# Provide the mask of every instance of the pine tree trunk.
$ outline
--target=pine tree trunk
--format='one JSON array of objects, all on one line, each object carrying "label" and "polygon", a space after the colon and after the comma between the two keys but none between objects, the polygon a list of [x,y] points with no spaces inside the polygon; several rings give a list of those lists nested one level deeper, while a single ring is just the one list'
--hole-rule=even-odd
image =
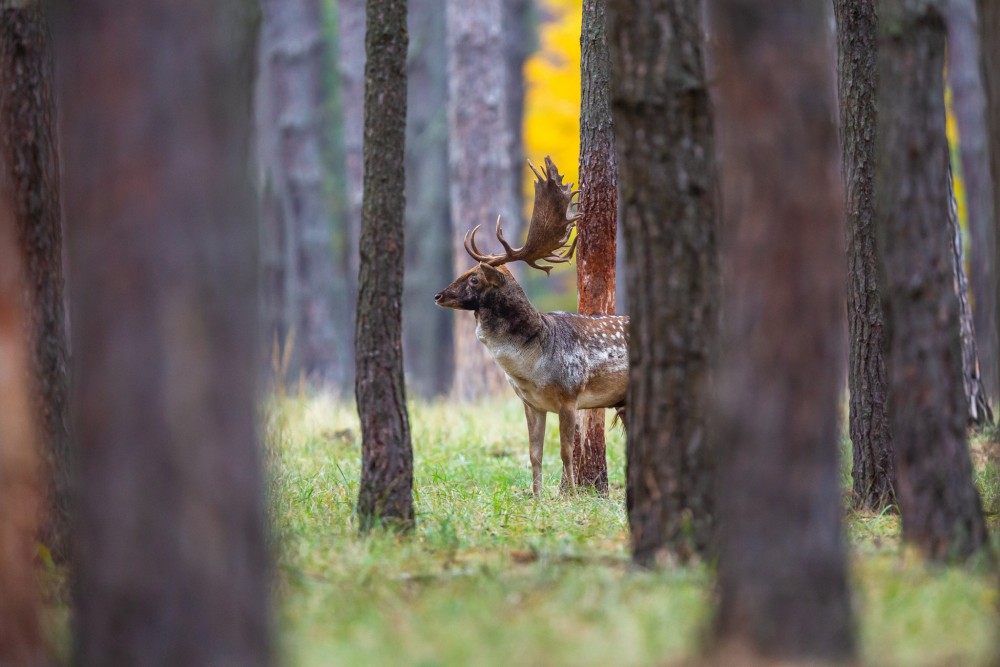
[{"label": "pine tree trunk", "polygon": [[702,42],[701,5],[697,0],[666,1],[617,0],[609,8],[611,42],[613,46],[613,106],[623,198],[623,220],[628,261],[626,271],[631,314],[629,392],[627,411],[627,500],[634,558],[642,564],[651,561],[663,548],[682,558],[707,552],[712,531],[714,462],[705,433],[710,351],[716,335],[718,298],[716,181],[713,118],[705,76]]},{"label": "pine tree trunk", "polygon": [[[288,320],[269,323],[268,340],[276,334],[291,347],[291,367],[287,369],[290,381],[302,377],[315,387],[343,386],[348,376],[349,341],[337,335],[336,319],[344,319],[345,313],[335,313],[333,286],[335,279],[330,218],[325,191],[325,166],[323,158],[324,46],[320,0],[265,0],[262,4],[264,19],[261,43],[261,87],[258,93],[258,115],[259,157],[264,173],[263,229],[274,230],[292,264],[279,271],[286,284],[273,291],[285,296]],[[265,286],[276,282],[266,274]]]},{"label": "pine tree trunk", "polygon": [[403,371],[401,319],[401,300],[403,285],[405,185],[404,155],[407,99],[406,57],[408,45],[406,0],[368,0],[366,16],[364,175],[357,326],[355,339],[357,364],[356,394],[362,434],[362,471],[358,508],[362,530],[367,530],[380,521],[407,528],[413,525],[413,461]]},{"label": "pine tree trunk", "polygon": [[61,65],[62,137],[74,348],[74,409],[79,491],[75,500],[74,665],[264,665],[270,662],[269,568],[265,540],[261,466],[255,404],[257,344],[257,214],[250,172],[252,85],[259,14],[255,3],[239,0],[153,2],[149,0],[79,0],[65,5],[57,45]]},{"label": "pine tree trunk", "polygon": [[895,502],[893,450],[888,408],[887,335],[878,279],[873,191],[876,123],[877,25],[874,0],[835,0],[834,5],[837,20],[839,97],[847,219],[847,311],[850,346],[848,381],[850,396],[849,427],[853,453],[853,504],[857,508],[878,513]]},{"label": "pine tree trunk", "polygon": [[968,412],[962,378],[962,352],[959,337],[959,303],[955,290],[949,233],[949,161],[945,125],[943,75],[946,26],[936,5],[922,0],[885,0],[880,4],[879,69],[880,125],[876,182],[878,249],[883,272],[882,283],[890,336],[890,414],[896,458],[897,489],[905,539],[921,548],[928,557],[942,560],[966,557],[983,545],[986,535],[979,498],[974,486],[966,433]]},{"label": "pine tree trunk", "polygon": [[843,542],[838,467],[839,409],[844,348],[842,320],[844,294],[843,193],[837,171],[833,52],[828,41],[828,10],[824,2],[714,0],[712,16],[719,79],[717,101],[725,238],[720,350],[712,425],[718,465],[718,572],[719,608],[715,626],[719,639],[769,657],[797,661],[848,661],[855,653]]},{"label": "pine tree trunk", "polygon": [[[513,219],[510,179],[515,176],[510,164],[510,135],[507,114],[505,65],[503,55],[502,0],[485,0],[473,4],[460,0],[446,0],[448,60],[448,102],[450,193],[455,275],[463,273],[474,265],[463,247],[463,236],[479,223],[488,231],[492,229],[498,214],[504,219]],[[475,319],[468,312],[456,312],[454,333],[455,359],[452,395],[459,400],[475,400],[499,393],[508,386],[503,374],[475,335]],[[498,252],[501,246],[495,241],[490,242],[489,233],[480,235],[483,252]]]},{"label": "pine tree trunk", "polygon": [[[611,67],[606,25],[606,0],[584,0],[581,34],[580,194],[578,210],[584,215],[577,223],[577,264],[578,312],[587,315],[613,314],[615,309],[617,218],[617,169],[610,101],[610,87]],[[601,409],[579,411],[574,446],[574,477],[578,486],[595,488],[602,496],[608,494],[608,474],[605,439],[605,411]]]}]

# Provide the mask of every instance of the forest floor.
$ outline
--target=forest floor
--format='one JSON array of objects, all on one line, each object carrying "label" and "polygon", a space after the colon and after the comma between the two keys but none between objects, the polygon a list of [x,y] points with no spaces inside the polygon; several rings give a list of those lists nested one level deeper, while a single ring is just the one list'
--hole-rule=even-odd
[{"label": "forest floor", "polygon": [[[411,405],[410,417],[414,444],[417,529],[408,537],[382,533],[362,540],[353,514],[359,478],[360,437],[353,405],[322,398],[277,400],[267,415],[269,482],[276,553],[279,642],[284,663],[292,665],[660,665],[698,654],[711,622],[712,576],[709,565],[667,566],[651,573],[630,566],[624,496],[624,446],[621,434],[611,430],[608,448],[612,492],[607,500],[585,492],[571,497],[560,495],[557,419],[547,421],[544,501],[532,499],[523,410],[517,400],[465,407],[444,403]],[[868,665],[988,665],[999,642],[998,580],[985,562],[950,568],[926,564],[912,549],[900,546],[898,517],[849,513],[846,524],[858,631],[863,662]],[[974,441],[977,476],[996,545],[1000,531],[1000,461],[981,436]],[[846,496],[850,487],[848,443],[841,472]]]}]

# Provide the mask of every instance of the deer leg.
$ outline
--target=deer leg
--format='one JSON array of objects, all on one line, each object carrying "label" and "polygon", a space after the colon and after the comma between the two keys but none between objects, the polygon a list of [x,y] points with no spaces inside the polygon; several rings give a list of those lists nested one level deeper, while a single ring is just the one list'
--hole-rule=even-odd
[{"label": "deer leg", "polygon": [[542,467],[546,412],[537,410],[525,402],[524,407],[528,426],[529,442],[529,453],[532,470],[532,490],[535,497],[540,497],[542,488]]},{"label": "deer leg", "polygon": [[576,405],[562,406],[559,412],[559,422],[561,455],[563,464],[563,470],[561,486],[563,490],[573,492],[576,488],[573,465],[573,453],[577,414]]}]

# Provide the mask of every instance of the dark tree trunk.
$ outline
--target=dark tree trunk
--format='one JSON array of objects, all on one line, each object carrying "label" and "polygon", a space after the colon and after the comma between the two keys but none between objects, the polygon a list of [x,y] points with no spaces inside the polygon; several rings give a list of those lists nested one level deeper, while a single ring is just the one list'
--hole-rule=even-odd
[{"label": "dark tree trunk", "polygon": [[714,462],[705,433],[709,356],[716,335],[718,298],[716,179],[712,112],[705,78],[701,5],[697,0],[617,0],[608,7],[613,58],[613,105],[623,197],[623,220],[628,261],[626,273],[631,315],[629,392],[627,412],[627,498],[634,558],[646,564],[663,548],[682,558],[707,551],[712,530]]},{"label": "dark tree trunk", "polygon": [[[980,57],[986,103],[986,117],[988,149],[991,179],[995,245],[993,260],[994,272],[1000,267],[1000,40],[995,37],[1000,34],[1000,4],[992,0],[977,0],[980,44]],[[1000,321],[1000,288],[996,290],[995,312]],[[1000,346],[994,349],[994,358],[1000,360]],[[996,337],[993,344],[998,344]],[[998,280],[994,274],[994,281]]]},{"label": "dark tree trunk", "polygon": [[[578,312],[587,316],[615,313],[617,209],[617,169],[610,100],[611,67],[606,25],[606,0],[584,0],[581,33],[580,196],[578,209],[583,215],[577,225],[578,238],[576,256],[577,264]],[[578,486],[595,488],[602,496],[608,494],[608,474],[605,440],[605,414],[603,409],[581,411],[578,419],[574,447],[574,477]]]},{"label": "dark tree trunk", "polygon": [[[47,664],[39,618],[39,603],[35,560],[40,500],[38,477],[39,467],[35,447],[35,419],[25,378],[29,375],[30,354],[25,333],[27,326],[24,310],[22,267],[18,239],[20,222],[15,203],[20,186],[9,161],[0,164],[0,404],[2,411],[0,422],[0,665],[33,667]],[[1,4],[4,35],[0,47],[0,77],[5,82],[0,92],[4,113],[0,120],[0,130],[6,138],[12,132],[7,111],[11,57],[7,40],[13,12],[24,11],[8,9],[6,4]]]},{"label": "dark tree trunk", "polygon": [[855,651],[841,527],[841,501],[837,475],[840,395],[844,349],[842,318],[844,296],[843,197],[838,171],[833,52],[828,39],[828,13],[824,2],[715,0],[712,15],[719,77],[717,106],[723,191],[724,231],[722,322],[713,429],[718,465],[718,637],[760,654],[788,660],[847,661]]},{"label": "dark tree trunk", "polygon": [[897,488],[905,538],[934,559],[961,558],[979,549],[986,536],[979,498],[972,482],[966,427],[968,412],[963,388],[958,299],[955,291],[949,234],[949,157],[946,137],[943,80],[945,25],[937,6],[920,0],[884,0],[880,3],[878,168],[876,182],[878,246],[883,274],[881,279],[890,337],[890,414],[896,458]]},{"label": "dark tree trunk", "polygon": [[257,339],[257,212],[250,178],[252,85],[258,13],[255,3],[239,0],[153,2],[137,0],[80,0],[64,4],[59,47],[67,225],[74,348],[74,428],[78,449],[79,491],[75,506],[74,665],[262,665],[270,663],[269,568],[264,536],[262,481],[255,414]]},{"label": "dark tree trunk", "polygon": [[1000,395],[998,387],[996,302],[997,290],[993,255],[996,242],[992,187],[989,176],[989,157],[985,109],[985,97],[979,66],[980,42],[977,30],[977,14],[974,0],[947,0],[948,18],[948,77],[953,95],[953,110],[959,132],[959,151],[968,215],[968,226],[971,239],[971,283],[974,306],[973,310],[980,374],[987,399],[997,400]]},{"label": "dark tree trunk", "polygon": [[0,124],[4,129],[0,140],[11,189],[11,198],[23,260],[27,326],[33,350],[31,371],[38,434],[45,456],[46,519],[42,526],[42,538],[57,561],[68,557],[71,478],[68,427],[68,385],[61,222],[59,192],[59,166],[55,135],[56,116],[52,92],[52,53],[46,20],[39,3],[1,3],[2,21],[0,40],[0,82],[3,88],[0,103]]},{"label": "dark tree trunk", "polygon": [[406,0],[368,0],[366,18],[364,178],[357,326],[355,337],[357,366],[356,394],[362,433],[362,472],[358,508],[362,531],[380,521],[406,528],[414,524],[412,451],[404,385],[401,330],[401,300],[403,285],[405,182],[404,157],[407,96],[406,60],[408,44]]},{"label": "dark tree trunk", "polygon": [[285,370],[293,382],[301,377],[317,387],[344,387],[350,375],[349,332],[339,331],[336,322],[350,321],[348,313],[335,313],[334,289],[335,275],[330,214],[325,192],[324,131],[323,115],[326,98],[323,72],[325,47],[322,26],[322,12],[319,0],[266,0],[262,3],[264,19],[261,43],[261,72],[257,98],[259,157],[263,173],[263,230],[273,232],[276,243],[265,246],[265,301],[274,300],[285,307],[268,307],[267,340],[276,337],[290,347],[290,366]]},{"label": "dark tree trunk", "polygon": [[[479,223],[491,230],[497,215],[513,221],[510,180],[515,173],[510,164],[510,135],[507,114],[505,65],[503,55],[502,0],[485,0],[471,4],[462,0],[446,0],[448,63],[448,103],[450,194],[455,276],[474,265],[463,247],[463,236]],[[475,335],[475,320],[469,312],[456,312],[454,333],[455,361],[452,395],[461,400],[479,399],[499,392],[508,386],[503,374]],[[485,253],[496,252],[500,246],[495,240],[490,244],[487,234],[479,236],[484,242],[480,247]]]},{"label": "dark tree trunk", "polygon": [[847,286],[847,312],[850,347],[848,378],[850,397],[849,428],[853,453],[853,506],[877,513],[895,502],[893,452],[888,407],[887,335],[878,279],[873,187],[875,158],[877,46],[877,25],[874,0],[835,0],[834,5],[837,20],[839,97],[844,180],[846,192],[848,277]]}]

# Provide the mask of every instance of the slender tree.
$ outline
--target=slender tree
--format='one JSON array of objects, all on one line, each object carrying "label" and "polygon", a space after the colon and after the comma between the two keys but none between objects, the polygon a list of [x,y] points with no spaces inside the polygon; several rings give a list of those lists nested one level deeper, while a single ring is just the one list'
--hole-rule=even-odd
[{"label": "slender tree", "polygon": [[874,217],[874,180],[876,115],[877,25],[874,0],[835,0],[838,44],[838,80],[844,181],[846,193],[848,277],[847,286],[847,311],[850,346],[848,381],[850,396],[849,428],[853,454],[853,504],[859,508],[877,512],[895,502],[892,438],[888,412],[887,335],[878,279]]},{"label": "slender tree", "polygon": [[[473,3],[462,0],[446,0],[448,64],[448,111],[451,217],[453,225],[454,268],[457,275],[469,269],[472,263],[463,247],[463,236],[478,223],[490,228],[498,215],[505,219],[512,219],[512,187],[509,180],[515,176],[510,161],[510,135],[507,117],[505,62],[503,57],[502,0],[483,0]],[[455,353],[453,396],[465,400],[481,398],[505,388],[507,384],[501,372],[475,334],[475,320],[466,313],[458,313],[455,319],[454,341]],[[482,249],[487,252],[498,250],[499,244]]]},{"label": "slender tree", "polygon": [[[581,36],[580,191],[579,211],[584,215],[578,223],[577,264],[578,312],[587,315],[613,314],[615,310],[617,211],[617,171],[610,98],[611,90],[611,66],[606,27],[606,0],[586,0],[583,5]],[[608,475],[605,440],[605,414],[603,409],[581,411],[577,424],[574,446],[574,476],[578,486],[595,488],[602,496],[608,493]]]},{"label": "slender tree", "polygon": [[[1000,201],[1000,40],[995,39],[1000,32],[1000,4],[989,0],[977,0],[980,44],[980,58],[986,102],[986,118],[989,161],[991,168],[992,201],[995,239],[993,267],[1000,267]],[[995,311],[1000,321],[1000,287],[996,294]],[[994,347],[994,358],[1000,360],[1000,347]],[[1000,345],[995,338],[994,344]]]},{"label": "slender tree", "polygon": [[918,545],[930,558],[945,559],[967,556],[983,545],[986,535],[978,494],[973,484],[965,425],[968,413],[963,392],[958,300],[955,293],[949,234],[949,161],[945,125],[943,75],[946,24],[936,3],[919,0],[884,0],[880,3],[878,167],[876,177],[878,248],[883,274],[881,279],[890,333],[890,408],[904,539]]},{"label": "slender tree", "polygon": [[702,52],[701,6],[697,0],[618,0],[609,6],[613,70],[613,105],[623,197],[623,220],[628,261],[626,273],[631,314],[629,392],[627,413],[627,498],[634,556],[638,562],[649,562],[663,547],[682,557],[707,550],[712,529],[714,461],[705,432],[710,350],[715,339],[717,314],[716,185],[713,122]]},{"label": "slender tree", "polygon": [[362,531],[371,528],[378,520],[408,528],[414,521],[412,486],[413,482],[412,450],[404,384],[401,331],[401,299],[403,283],[405,186],[404,154],[407,99],[406,57],[408,45],[406,0],[368,0],[366,15],[366,43],[364,161],[365,167],[356,337],[356,394],[362,434],[362,472],[358,508]]},{"label": "slender tree", "polygon": [[363,155],[362,140],[364,128],[365,63],[366,3],[362,0],[337,0],[337,18],[339,39],[338,52],[341,109],[343,124],[343,143],[345,170],[345,208],[347,219],[349,258],[351,265],[350,276],[355,280],[359,270],[359,242],[362,212],[363,170]]},{"label": "slender tree", "polygon": [[41,538],[58,561],[68,556],[71,479],[68,422],[68,382],[58,156],[55,138],[56,117],[52,89],[52,53],[47,21],[39,2],[0,2],[0,85],[0,124],[4,129],[0,138],[21,251],[26,300],[27,328],[32,347],[31,372],[38,436],[43,446],[45,467],[46,515]]},{"label": "slender tree", "polygon": [[74,349],[74,429],[79,473],[75,512],[74,665],[262,665],[270,663],[269,569],[264,536],[262,481],[255,413],[257,338],[257,247],[256,208],[250,173],[252,86],[259,15],[256,3],[240,0],[158,2],[153,0],[80,0],[65,4],[58,38],[63,148]]},{"label": "slender tree", "polygon": [[719,605],[716,628],[719,638],[760,654],[791,660],[848,660],[854,652],[837,475],[841,369],[844,342],[841,322],[844,294],[843,197],[838,174],[832,49],[829,43],[827,6],[823,2],[714,0],[711,15],[718,48],[718,111],[725,238],[720,350],[713,423],[718,465],[718,565]]}]

